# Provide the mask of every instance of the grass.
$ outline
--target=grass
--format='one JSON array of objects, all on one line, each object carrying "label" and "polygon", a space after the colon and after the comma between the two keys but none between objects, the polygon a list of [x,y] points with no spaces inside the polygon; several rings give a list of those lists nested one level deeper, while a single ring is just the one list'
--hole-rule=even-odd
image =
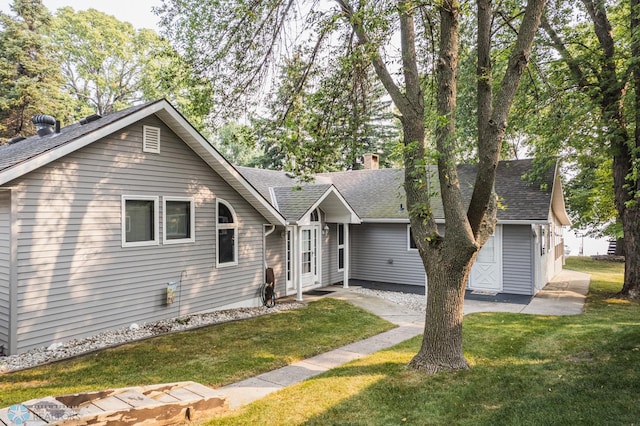
[{"label": "grass", "polygon": [[278,392],[228,415],[209,422],[216,425],[297,425],[389,425],[402,424],[425,425],[601,425],[638,424],[640,417],[640,304],[611,298],[621,288],[623,265],[585,259],[569,258],[566,268],[592,273],[590,293],[585,312],[578,316],[563,317],[497,313],[481,313],[466,317],[464,327],[465,354],[471,365],[469,370],[430,376],[408,370],[406,365],[419,348],[421,338],[416,338]]},{"label": "grass", "polygon": [[214,387],[238,381],[376,334],[391,329],[393,325],[369,313],[342,301],[327,297],[300,309],[178,333],[171,334],[121,346],[72,359],[16,372],[0,375],[0,408],[39,397],[113,388],[190,380]]}]

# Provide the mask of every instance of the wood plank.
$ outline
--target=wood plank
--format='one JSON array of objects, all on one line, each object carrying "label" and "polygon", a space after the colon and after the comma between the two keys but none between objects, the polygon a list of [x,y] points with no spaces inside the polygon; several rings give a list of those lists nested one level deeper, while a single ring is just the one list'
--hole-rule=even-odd
[{"label": "wood plank", "polygon": [[160,404],[159,402],[151,398],[150,398],[135,390],[128,390],[113,396],[132,406],[137,408],[138,407],[155,406]]},{"label": "wood plank", "polygon": [[59,401],[65,405],[72,408],[88,403],[95,400],[106,398],[114,394],[115,390],[114,389],[101,391],[71,394],[59,396],[54,399]]},{"label": "wood plank", "polygon": [[6,409],[0,409],[0,426],[6,426],[10,424],[11,424],[9,419],[8,416],[8,408],[4,408]]},{"label": "wood plank", "polygon": [[196,382],[192,382],[183,388],[198,395],[202,397],[219,397],[223,395],[219,392],[218,392],[213,389]]},{"label": "wood plank", "polygon": [[76,412],[54,398],[52,397],[47,397],[30,401],[24,404],[30,411],[45,421],[45,423],[51,423],[76,417]]},{"label": "wood plank", "polygon": [[147,425],[152,426],[181,424],[186,421],[201,420],[224,413],[228,410],[228,404],[225,398],[212,398],[205,400],[201,399],[197,401],[185,401],[155,406],[136,408],[132,408],[128,410],[105,412],[94,416],[71,420],[64,422],[64,426],[109,425],[122,425],[126,424]]},{"label": "wood plank", "polygon": [[180,401],[176,398],[164,392],[154,392],[150,397],[155,400],[162,403],[173,403],[178,402]]},{"label": "wood plank", "polygon": [[97,415],[105,412],[103,410],[92,403],[88,403],[76,409],[77,413],[80,418],[91,415]]},{"label": "wood plank", "polygon": [[108,412],[114,411],[127,410],[133,407],[131,405],[121,400],[114,396],[112,396],[107,398],[93,401],[93,404],[105,411],[110,411]]},{"label": "wood plank", "polygon": [[186,388],[178,388],[166,392],[168,394],[176,398],[181,401],[192,401],[201,399],[202,398],[198,395],[185,389]]}]

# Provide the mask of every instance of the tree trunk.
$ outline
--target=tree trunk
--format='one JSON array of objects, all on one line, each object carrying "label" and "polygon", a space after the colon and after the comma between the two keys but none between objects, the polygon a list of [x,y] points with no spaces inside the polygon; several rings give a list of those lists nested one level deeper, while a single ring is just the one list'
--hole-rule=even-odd
[{"label": "tree trunk", "polygon": [[637,225],[640,223],[640,206],[636,204],[625,209],[623,220],[624,244],[624,249],[627,254],[625,257],[625,264],[624,283],[620,295],[626,298],[636,299],[640,299],[640,264],[638,261],[638,255],[640,252],[640,226]]},{"label": "tree trunk", "polygon": [[[640,206],[637,198],[639,181],[634,176],[634,168],[637,161],[636,155],[639,134],[630,137],[623,110],[624,85],[617,76],[615,46],[611,25],[608,19],[604,2],[589,0],[582,0],[594,24],[594,30],[599,42],[602,53],[600,66],[599,83],[602,120],[613,156],[613,171],[615,202],[616,208],[621,218],[624,235],[625,273],[623,288],[619,294],[624,297],[635,298],[640,297],[640,229],[638,219],[640,219]],[[640,40],[637,35],[631,39],[631,50],[634,55],[640,54]],[[640,82],[640,65],[633,63],[630,68],[636,83]],[[637,31],[639,23],[636,13],[631,13],[630,24],[631,32]],[[631,0],[631,9],[638,11],[638,0]],[[636,97],[636,113],[640,98]],[[636,85],[636,96],[638,90]]]},{"label": "tree trunk", "polygon": [[458,180],[454,153],[455,139],[456,75],[458,56],[458,27],[459,5],[456,0],[443,1],[440,13],[441,28],[437,77],[438,94],[437,99],[438,114],[444,118],[436,126],[436,143],[439,151],[438,166],[440,189],[445,214],[446,238],[439,237],[430,211],[426,212],[431,220],[425,222],[426,216],[419,216],[421,204],[428,206],[428,198],[433,189],[417,187],[411,174],[407,174],[405,187],[412,186],[411,191],[407,191],[407,201],[410,211],[411,226],[418,238],[416,242],[427,274],[428,282],[426,321],[422,347],[410,363],[410,367],[432,374],[445,370],[455,370],[468,368],[462,349],[462,330],[464,293],[473,257],[478,249],[467,221]]},{"label": "tree trunk", "polygon": [[[624,284],[620,294],[624,297],[636,299],[640,299],[640,208],[638,194],[640,190],[640,185],[637,178],[635,182],[625,182],[630,185],[631,191],[630,203],[625,203],[622,219],[624,238],[625,268]],[[633,139],[629,142],[632,146],[632,152],[636,152],[640,144],[640,64],[636,61],[631,65],[632,77],[635,93],[634,101],[635,113],[635,130]],[[631,43],[632,56],[636,58],[640,57],[640,0],[630,0],[631,10],[630,28],[632,36]],[[628,165],[633,167],[633,163]],[[616,190],[616,199],[618,194]]]},{"label": "tree trunk", "polygon": [[429,259],[425,263],[428,279],[428,287],[425,330],[420,350],[410,362],[409,367],[432,374],[444,371],[467,369],[468,365],[463,353],[463,337],[462,333],[464,294],[470,271],[475,255],[465,256],[461,254],[454,256],[441,246],[441,250],[429,250]]}]

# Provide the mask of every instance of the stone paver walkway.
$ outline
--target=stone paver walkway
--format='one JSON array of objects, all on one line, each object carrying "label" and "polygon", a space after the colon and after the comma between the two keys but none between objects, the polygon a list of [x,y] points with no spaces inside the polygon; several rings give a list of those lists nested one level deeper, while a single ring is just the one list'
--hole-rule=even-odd
[{"label": "stone paver walkway", "polygon": [[[338,289],[326,297],[333,297],[348,301],[397,325],[397,328],[290,365],[217,389],[217,391],[228,398],[230,410],[262,398],[285,387],[313,377],[338,366],[393,346],[422,333],[424,329],[424,314],[413,311],[381,298],[356,292],[351,289]],[[589,286],[590,275],[582,273],[565,270],[557,276],[527,304],[489,302],[466,300],[464,308],[465,314],[477,312],[508,312],[545,315],[575,315],[581,313]],[[313,299],[307,296],[306,300]]]}]

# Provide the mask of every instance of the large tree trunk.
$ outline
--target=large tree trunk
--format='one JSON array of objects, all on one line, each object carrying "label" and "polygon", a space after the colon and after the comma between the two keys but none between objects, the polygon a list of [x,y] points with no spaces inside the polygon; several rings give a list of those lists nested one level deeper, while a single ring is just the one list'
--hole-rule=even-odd
[{"label": "large tree trunk", "polygon": [[625,209],[623,220],[624,244],[625,256],[625,264],[624,283],[620,295],[627,298],[640,299],[640,264],[638,261],[638,255],[640,252],[640,226],[637,225],[640,223],[640,209],[638,205]]},{"label": "large tree trunk", "polygon": [[[434,224],[428,229],[424,229],[424,218],[414,213],[424,201],[420,199],[432,192],[431,187],[419,188],[407,193],[410,210],[411,226],[424,233],[413,233],[420,237],[416,241],[427,275],[428,286],[427,295],[426,324],[421,348],[410,363],[410,367],[432,374],[444,370],[468,369],[462,350],[462,330],[464,294],[472,262],[478,247],[466,217],[466,210],[461,196],[455,163],[454,147],[456,96],[456,74],[458,58],[458,33],[459,5],[457,0],[448,0],[443,2],[440,12],[441,25],[437,79],[438,94],[437,101],[438,115],[446,118],[436,125],[436,144],[440,155],[438,159],[438,170],[440,189],[445,215],[445,239],[439,236]],[[408,173],[405,187],[412,183]]]},{"label": "large tree trunk", "polygon": [[[636,122],[636,134],[632,137],[629,133],[623,109],[624,83],[617,75],[615,47],[611,25],[606,12],[605,2],[590,0],[582,0],[594,24],[594,30],[599,42],[602,53],[599,76],[600,102],[603,124],[613,157],[613,169],[615,204],[621,219],[624,234],[625,274],[623,288],[620,293],[623,297],[640,298],[640,227],[638,226],[640,217],[640,206],[636,197],[640,189],[638,180],[632,173],[635,167],[639,135]],[[640,65],[635,63],[630,67],[636,84],[636,114],[640,101],[637,84],[640,84]],[[630,27],[632,32],[637,30],[639,23],[637,15],[639,0],[631,0],[631,8],[637,13],[631,13]],[[631,40],[631,50],[634,55],[640,54],[640,41],[637,35]]]},{"label": "large tree trunk", "polygon": [[[464,294],[472,262],[472,258],[465,262],[458,259],[449,259],[441,255],[436,257],[437,261],[424,262],[429,280],[426,313],[426,324],[421,349],[410,363],[410,367],[432,374],[442,371],[464,369],[468,368],[468,364],[463,354],[463,338],[462,334]],[[430,256],[436,256],[436,251],[430,251]]]},{"label": "large tree trunk", "polygon": [[[521,76],[529,56],[529,51],[546,0],[529,0],[498,96],[493,106],[491,92],[485,92],[480,107],[492,111],[482,115],[483,134],[488,135],[479,141],[479,157],[478,177],[471,207],[467,209],[462,198],[456,164],[455,116],[456,104],[456,79],[458,56],[458,34],[460,6],[458,0],[442,0],[440,7],[440,39],[437,69],[437,110],[440,118],[436,121],[436,139],[439,185],[445,220],[445,237],[439,235],[432,209],[431,198],[435,190],[426,167],[425,143],[424,102],[417,65],[413,15],[417,9],[411,0],[398,0],[404,82],[403,91],[396,83],[378,53],[371,54],[371,61],[378,76],[401,114],[404,141],[405,189],[410,222],[415,240],[428,277],[426,324],[422,348],[409,364],[413,367],[430,373],[468,368],[462,349],[462,330],[464,294],[472,264],[478,251],[493,232],[496,218],[496,199],[493,189],[499,150],[506,126],[506,118]],[[346,0],[336,0],[363,45],[370,43],[360,17]],[[491,0],[478,0],[479,7],[485,11],[478,24],[483,26],[484,52],[489,55],[491,27]]]},{"label": "large tree trunk", "polygon": [[[638,196],[640,185],[637,180],[631,186],[635,200],[625,204],[625,209],[622,214],[622,220],[624,236],[625,268],[624,284],[620,294],[629,298],[640,299],[640,208]],[[634,101],[635,111],[635,130],[632,144],[635,152],[640,145],[640,64],[636,61],[631,66],[635,95]],[[632,36],[631,47],[632,57],[640,58],[640,0],[631,0],[631,14],[630,27]]]}]

